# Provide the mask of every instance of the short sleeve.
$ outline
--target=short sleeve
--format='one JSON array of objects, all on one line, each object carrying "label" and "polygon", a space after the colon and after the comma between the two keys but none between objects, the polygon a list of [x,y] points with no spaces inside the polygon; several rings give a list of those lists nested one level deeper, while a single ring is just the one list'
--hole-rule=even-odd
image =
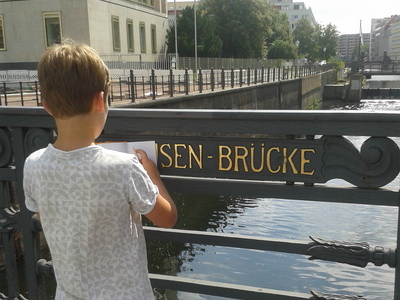
[{"label": "short sleeve", "polygon": [[145,170],[136,157],[134,157],[131,162],[131,165],[129,169],[128,182],[127,180],[128,201],[133,209],[140,214],[146,214],[150,212],[153,208],[156,202],[156,199],[159,192],[157,186],[153,184],[153,183]]},{"label": "short sleeve", "polygon": [[33,212],[38,212],[39,208],[36,201],[33,199],[31,191],[32,191],[32,184],[33,186],[31,171],[30,173],[31,167],[31,166],[29,162],[29,157],[26,162],[24,167],[23,182],[23,186],[25,198],[25,204],[28,209]]}]

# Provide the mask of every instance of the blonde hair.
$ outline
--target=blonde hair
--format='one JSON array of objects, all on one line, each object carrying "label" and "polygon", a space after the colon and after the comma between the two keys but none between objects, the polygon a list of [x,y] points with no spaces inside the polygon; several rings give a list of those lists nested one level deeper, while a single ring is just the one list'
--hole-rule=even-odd
[{"label": "blonde hair", "polygon": [[96,93],[104,91],[104,101],[107,101],[110,85],[110,74],[108,68],[95,50],[88,45],[76,43],[71,40],[65,40],[59,45],[54,45],[46,50],[39,61],[38,68],[38,75],[41,93],[46,106],[54,117],[68,117],[88,113],[92,106],[92,102]]}]

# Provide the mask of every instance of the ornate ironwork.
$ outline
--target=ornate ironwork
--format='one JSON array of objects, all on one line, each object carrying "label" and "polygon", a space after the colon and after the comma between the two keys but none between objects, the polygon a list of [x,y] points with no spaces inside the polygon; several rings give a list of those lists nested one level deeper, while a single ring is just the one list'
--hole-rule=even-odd
[{"label": "ornate ironwork", "polygon": [[323,157],[323,161],[324,165],[322,170],[323,177],[327,179],[340,178],[345,180],[359,187],[366,188],[376,188],[384,186],[394,180],[400,171],[400,150],[396,143],[391,139],[384,137],[372,137],[368,139],[363,143],[359,152],[353,144],[345,138],[341,136],[330,136],[320,138],[325,141],[325,153]]},{"label": "ornate ironwork", "polygon": [[6,128],[0,128],[0,167],[4,167],[9,165],[11,163],[12,159],[11,135],[10,129]]},{"label": "ornate ironwork", "polygon": [[44,259],[39,259],[36,264],[36,271],[37,275],[42,276],[46,276],[50,275],[54,276],[54,272],[53,265],[52,261],[47,261]]},{"label": "ornate ironwork", "polygon": [[46,147],[53,139],[53,131],[51,130],[47,130],[39,128],[30,128],[27,132],[25,136],[24,143],[24,147],[26,151],[27,154],[34,152],[36,150]]},{"label": "ornate ironwork", "polygon": [[386,252],[383,247],[378,246],[371,248],[367,242],[354,242],[332,241],[328,241],[310,236],[310,239],[314,241],[315,244],[308,249],[307,253],[311,255],[310,259],[320,259],[348,264],[361,267],[365,267],[370,262],[377,266],[381,266],[386,263],[390,268],[395,268],[397,263],[395,251],[389,248]]},{"label": "ornate ironwork", "polygon": [[312,299],[323,300],[366,300],[368,299],[360,295],[351,296],[347,295],[342,295],[325,293],[310,291],[314,298]]}]

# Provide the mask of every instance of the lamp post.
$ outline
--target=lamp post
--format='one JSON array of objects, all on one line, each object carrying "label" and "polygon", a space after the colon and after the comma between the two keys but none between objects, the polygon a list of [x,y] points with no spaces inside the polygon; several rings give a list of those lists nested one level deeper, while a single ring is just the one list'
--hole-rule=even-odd
[{"label": "lamp post", "polygon": [[194,28],[195,44],[195,72],[197,75],[197,17],[196,4],[196,0],[194,0]]},{"label": "lamp post", "polygon": [[295,43],[297,50],[297,60],[299,57],[299,47],[300,43],[297,39]]},{"label": "lamp post", "polygon": [[178,51],[177,31],[177,15],[176,4],[176,0],[174,0],[174,14],[175,32],[175,61],[176,59],[175,65],[175,69],[177,69],[179,68]]}]

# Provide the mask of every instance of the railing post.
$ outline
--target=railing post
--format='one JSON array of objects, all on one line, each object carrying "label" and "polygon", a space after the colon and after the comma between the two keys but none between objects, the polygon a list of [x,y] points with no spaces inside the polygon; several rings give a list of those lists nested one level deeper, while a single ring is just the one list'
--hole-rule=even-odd
[{"label": "railing post", "polygon": [[[37,104],[37,106],[40,106],[41,105],[41,101],[39,101],[39,96],[38,87],[38,83],[39,82],[35,81],[35,92]],[[1,102],[0,104],[1,106]]]},{"label": "railing post", "polygon": [[254,84],[257,84],[257,79],[258,75],[257,77],[258,74],[257,73],[258,71],[256,67],[254,70]]},{"label": "railing post", "polygon": [[131,103],[134,103],[135,101],[135,91],[134,76],[132,68],[130,71],[130,79],[131,95]]},{"label": "railing post", "polygon": [[221,87],[223,91],[225,88],[225,74],[224,67],[222,67],[221,72]]},{"label": "railing post", "polygon": [[247,84],[249,87],[250,83],[250,78],[251,76],[250,75],[251,71],[249,66],[247,69]]},{"label": "railing post", "polygon": [[234,69],[232,66],[231,71],[231,88],[235,87],[234,86]]},{"label": "railing post", "polygon": [[261,71],[261,83],[264,83],[264,74],[265,70],[264,66],[262,66]]},{"label": "railing post", "polygon": [[270,66],[268,66],[267,73],[267,81],[269,84],[270,80]]},{"label": "railing post", "polygon": [[276,74],[276,68],[273,68],[273,82],[275,82]]},{"label": "railing post", "polygon": [[202,70],[200,67],[199,69],[198,81],[199,87],[199,93],[202,93],[203,89],[203,81],[202,74]]},{"label": "railing post", "polygon": [[215,81],[214,74],[214,68],[211,68],[211,91],[214,91],[215,87],[215,83],[214,79]]},{"label": "railing post", "polygon": [[151,71],[151,86],[152,100],[155,100],[156,98],[156,89],[155,76],[155,72],[154,67]]},{"label": "railing post", "polygon": [[173,97],[174,93],[174,88],[173,75],[173,71],[171,67],[169,74],[169,81],[170,97]]},{"label": "railing post", "polygon": [[189,93],[189,79],[188,70],[186,67],[185,72],[185,94],[188,95]]},{"label": "railing post", "polygon": [[243,74],[243,70],[241,66],[240,68],[239,77],[239,86],[242,87],[243,81],[243,77],[242,79]]},{"label": "railing post", "polygon": [[20,82],[20,93],[21,97],[20,102],[21,100],[21,106],[24,106],[24,104],[23,91],[22,82]]}]

